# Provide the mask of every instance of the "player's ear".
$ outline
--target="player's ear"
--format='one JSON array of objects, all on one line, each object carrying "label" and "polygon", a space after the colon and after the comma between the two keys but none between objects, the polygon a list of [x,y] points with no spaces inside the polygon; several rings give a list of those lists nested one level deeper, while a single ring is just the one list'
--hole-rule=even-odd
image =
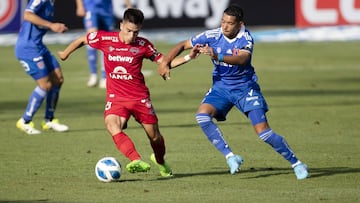
[{"label": "player's ear", "polygon": [[124,30],[121,28],[123,28],[123,24],[124,23],[120,22],[119,27],[120,30]]}]

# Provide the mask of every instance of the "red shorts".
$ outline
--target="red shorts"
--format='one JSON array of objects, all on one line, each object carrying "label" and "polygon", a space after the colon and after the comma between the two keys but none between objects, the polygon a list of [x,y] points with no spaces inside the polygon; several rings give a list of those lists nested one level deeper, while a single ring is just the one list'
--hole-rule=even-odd
[{"label": "red shorts", "polygon": [[157,117],[154,109],[151,103],[150,99],[141,99],[143,100],[123,101],[107,101],[105,106],[104,117],[111,114],[117,115],[124,118],[129,119],[131,115],[134,117],[137,122],[147,124],[154,124],[158,122],[158,118]]}]

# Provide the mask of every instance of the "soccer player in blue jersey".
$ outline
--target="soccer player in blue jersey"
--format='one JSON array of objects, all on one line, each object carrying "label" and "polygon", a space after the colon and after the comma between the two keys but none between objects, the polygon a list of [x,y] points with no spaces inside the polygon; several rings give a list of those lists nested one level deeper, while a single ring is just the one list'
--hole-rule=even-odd
[{"label": "soccer player in blue jersey", "polygon": [[[114,21],[112,0],[76,0],[76,14],[81,17],[83,17],[84,24],[85,30],[86,28],[87,33],[94,32],[98,30],[111,31],[114,29]],[[98,84],[97,67],[97,50],[87,45],[87,55],[90,73],[90,76],[87,85],[89,87],[94,87]],[[101,64],[102,68],[101,73],[101,78],[99,84],[99,88],[105,88],[106,84],[106,76],[103,64],[103,60],[101,60]],[[125,1],[127,8],[132,6],[129,0]]]},{"label": "soccer player in blue jersey", "polygon": [[[165,79],[170,79],[170,61],[184,50],[189,49],[195,46],[199,46],[199,52],[209,56],[214,66],[213,75],[213,84],[211,88],[207,93],[198,109],[196,116],[196,120],[204,133],[217,150],[223,154],[227,161],[231,174],[238,172],[243,161],[242,157],[233,153],[218,127],[213,121],[213,117],[218,121],[225,121],[227,114],[234,106],[249,118],[256,132],[261,140],[267,143],[290,163],[294,170],[296,176],[299,180],[307,178],[309,175],[307,166],[298,159],[290,148],[284,138],[271,129],[267,120],[266,114],[268,107],[260,89],[254,69],[251,63],[254,42],[250,33],[245,27],[243,20],[243,12],[241,8],[235,5],[231,5],[224,11],[221,22],[221,27],[216,29],[208,30],[179,43],[170,50],[168,54],[158,68],[159,74]],[[183,58],[188,61],[192,59],[188,54]]]},{"label": "soccer player in blue jersey", "polygon": [[60,123],[58,119],[54,119],[54,114],[58,100],[61,87],[64,80],[59,64],[54,56],[50,52],[47,47],[43,44],[43,37],[49,29],[54,32],[61,33],[65,32],[68,28],[62,23],[53,22],[54,12],[54,0],[30,0],[24,12],[24,21],[21,27],[15,47],[15,55],[20,62],[27,74],[35,80],[37,85],[31,94],[25,111],[22,117],[16,123],[17,128],[29,134],[40,134],[41,132],[34,127],[34,123],[32,121],[34,115],[40,107],[44,99],[46,99],[45,119],[42,125],[43,130],[47,130],[51,129],[58,132],[63,132],[68,130],[68,126]]}]

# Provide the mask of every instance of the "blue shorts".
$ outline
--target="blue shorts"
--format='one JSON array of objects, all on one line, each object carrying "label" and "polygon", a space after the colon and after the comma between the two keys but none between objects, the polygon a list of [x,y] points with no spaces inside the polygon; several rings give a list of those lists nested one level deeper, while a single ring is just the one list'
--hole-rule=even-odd
[{"label": "blue shorts", "polygon": [[203,99],[202,103],[206,103],[210,104],[215,107],[216,111],[216,115],[214,116],[217,121],[225,121],[228,113],[235,105],[241,112],[247,116],[248,112],[257,109],[263,109],[265,112],[268,111],[268,107],[266,101],[261,92],[257,84],[253,87],[255,88],[250,87],[245,91],[238,91],[234,90],[230,91],[224,88],[220,89],[213,86],[207,93]]},{"label": "blue shorts", "polygon": [[93,28],[95,28],[99,30],[110,31],[114,30],[114,17],[112,16],[103,16],[92,13],[89,10],[88,12],[87,10],[86,15],[83,20],[84,24],[86,30]]},{"label": "blue shorts", "polygon": [[54,56],[49,52],[47,52],[43,55],[41,55],[32,59],[25,59],[19,58],[19,60],[26,73],[32,77],[35,80],[48,76],[51,72],[58,68],[60,68],[60,66],[58,62]]}]

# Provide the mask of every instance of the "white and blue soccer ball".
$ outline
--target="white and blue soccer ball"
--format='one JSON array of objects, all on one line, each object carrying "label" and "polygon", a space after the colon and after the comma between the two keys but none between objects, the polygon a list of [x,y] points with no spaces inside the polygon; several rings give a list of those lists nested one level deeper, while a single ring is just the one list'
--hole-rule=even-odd
[{"label": "white and blue soccer ball", "polygon": [[121,176],[121,165],[119,161],[116,158],[112,157],[104,157],[98,161],[95,167],[95,172],[97,179],[103,182],[112,182],[119,181],[119,180]]}]

